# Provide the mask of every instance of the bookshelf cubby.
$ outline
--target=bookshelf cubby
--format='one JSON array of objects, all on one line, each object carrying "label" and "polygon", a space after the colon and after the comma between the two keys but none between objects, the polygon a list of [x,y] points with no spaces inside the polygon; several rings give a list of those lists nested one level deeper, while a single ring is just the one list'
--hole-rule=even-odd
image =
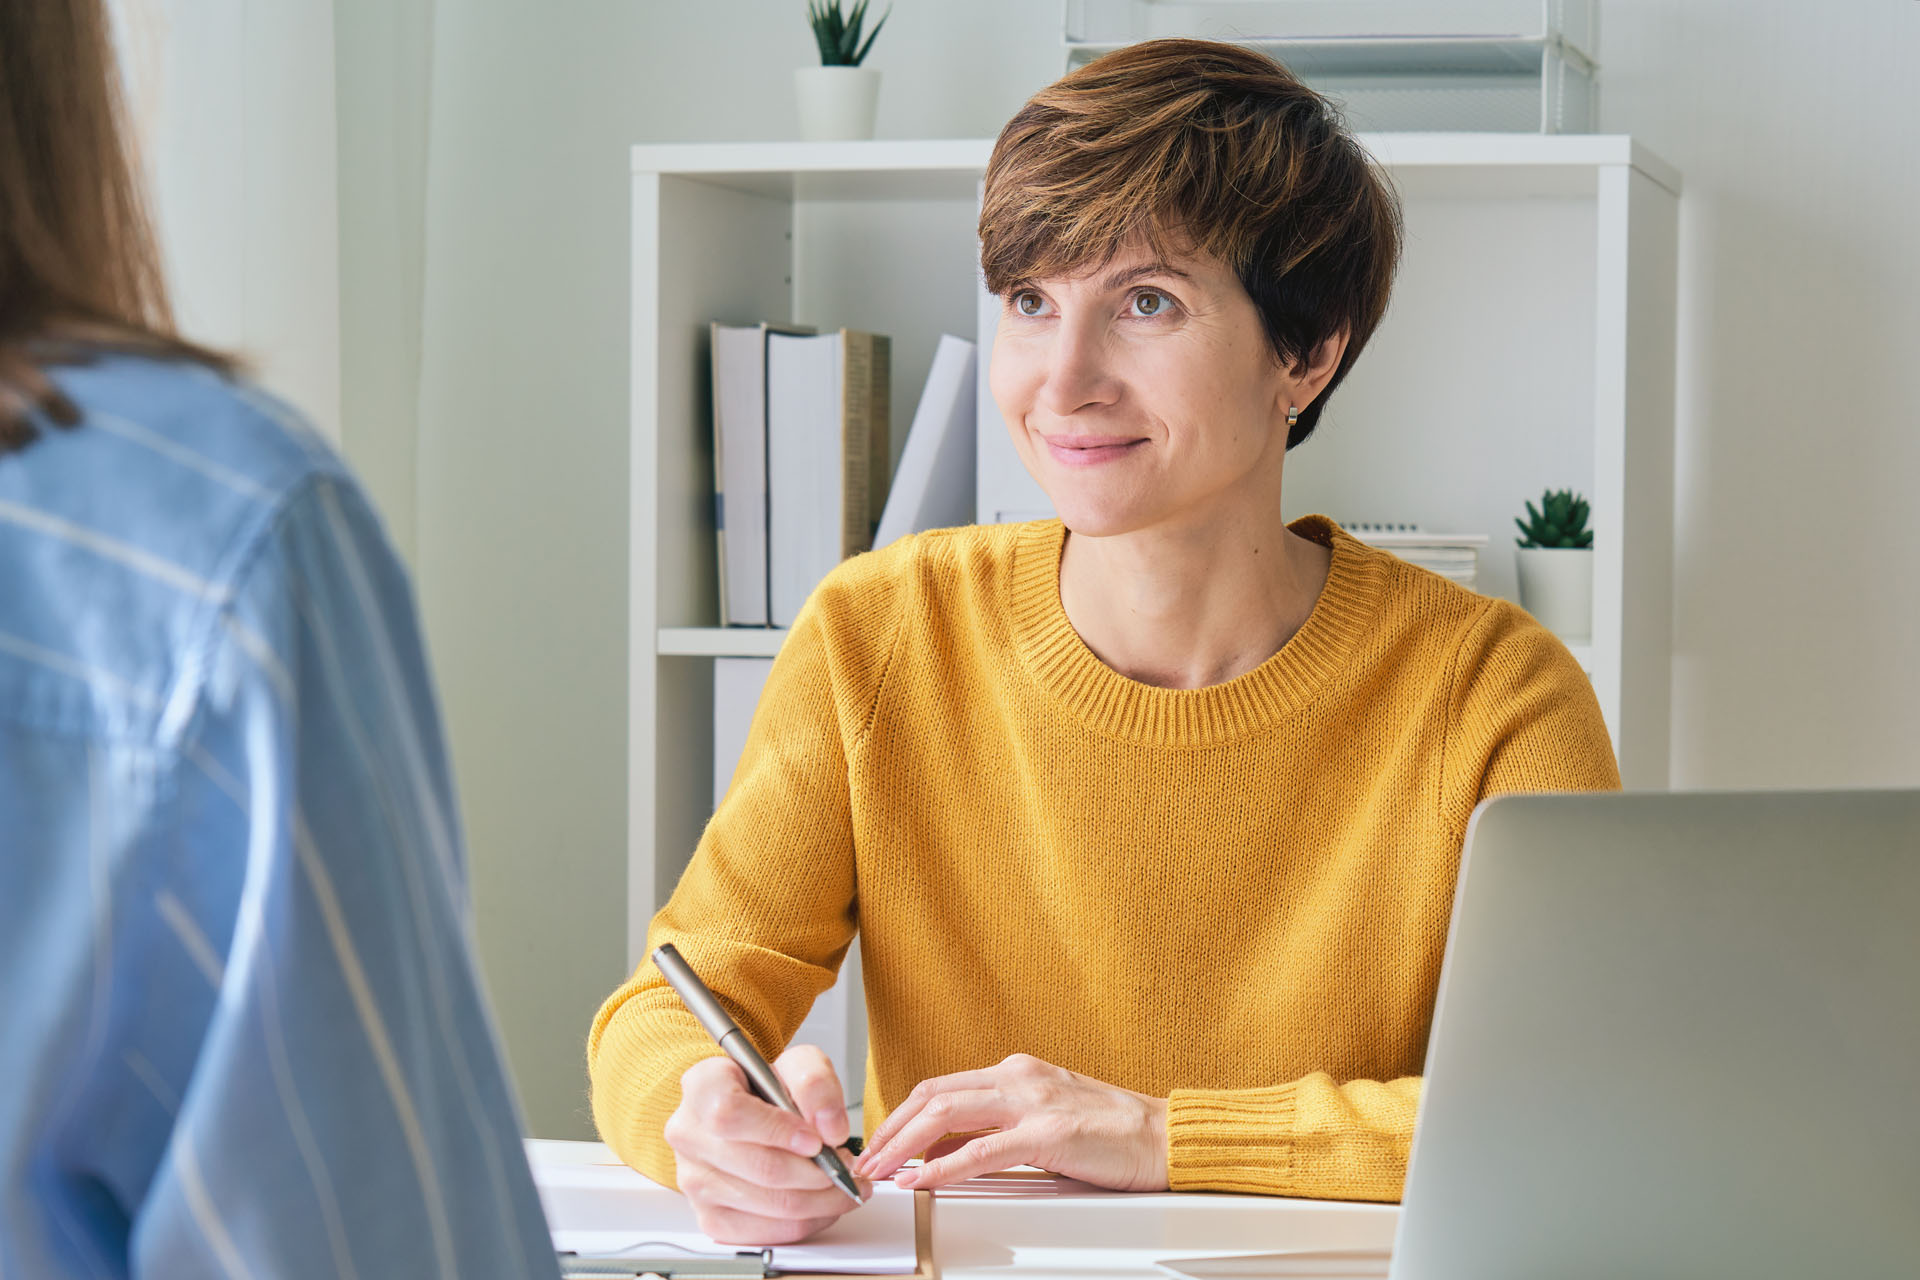
[{"label": "bookshelf cubby", "polygon": [[[1577,487],[1591,498],[1595,536],[1594,637],[1576,652],[1592,677],[1629,787],[1667,786],[1678,174],[1630,138],[1601,135],[1365,134],[1402,194],[1409,235],[1390,314],[1310,441],[1290,455],[1285,501],[1289,516],[1321,510],[1339,519],[1417,521],[1437,530],[1491,533],[1480,589],[1514,598],[1511,518],[1545,487]],[[996,311],[979,284],[974,229],[989,140],[643,145],[632,150],[632,271],[628,952],[637,965],[648,921],[672,889],[712,809],[712,659],[774,654],[780,633],[718,626],[706,325],[767,320],[878,331],[893,336],[892,441],[896,457],[941,332],[981,343],[978,510],[983,518],[1049,509],[1017,462],[984,382]]]}]

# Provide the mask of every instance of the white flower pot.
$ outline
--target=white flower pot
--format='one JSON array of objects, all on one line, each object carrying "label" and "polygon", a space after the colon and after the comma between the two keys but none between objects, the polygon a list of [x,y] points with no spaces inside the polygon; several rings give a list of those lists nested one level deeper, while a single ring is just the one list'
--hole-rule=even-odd
[{"label": "white flower pot", "polygon": [[1516,548],[1518,577],[1522,606],[1564,642],[1571,644],[1590,643],[1592,627],[1592,549],[1524,548]]},{"label": "white flower pot", "polygon": [[874,132],[876,103],[881,74],[877,69],[843,66],[817,66],[797,69],[794,74],[802,139],[809,141],[834,141],[871,139]]}]

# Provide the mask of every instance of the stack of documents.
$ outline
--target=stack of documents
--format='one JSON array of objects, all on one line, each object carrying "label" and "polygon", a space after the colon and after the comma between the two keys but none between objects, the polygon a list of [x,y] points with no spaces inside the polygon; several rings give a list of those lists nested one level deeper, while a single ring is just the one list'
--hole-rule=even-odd
[{"label": "stack of documents", "polygon": [[889,478],[890,341],[887,336],[844,330],[820,335],[769,334],[766,358],[769,617],[773,626],[790,627],[813,589],[842,559],[869,549],[887,493]]},{"label": "stack of documents", "polygon": [[713,323],[711,329],[715,505],[723,625],[790,626],[811,590],[841,559],[868,549],[887,496],[889,479],[890,341],[886,336],[847,330],[817,335],[769,324],[734,326]]},{"label": "stack of documents", "polygon": [[1359,540],[1389,551],[1399,558],[1443,576],[1472,590],[1476,588],[1480,549],[1489,541],[1488,535],[1431,533],[1414,524],[1387,524],[1357,523],[1341,526]]},{"label": "stack of documents", "polygon": [[976,346],[950,334],[941,337],[895,473],[890,468],[891,343],[887,336],[844,330],[823,334],[772,324],[736,326],[711,324],[715,506],[722,625],[788,627],[814,586],[843,558],[920,531],[966,524],[973,520],[976,438]]}]

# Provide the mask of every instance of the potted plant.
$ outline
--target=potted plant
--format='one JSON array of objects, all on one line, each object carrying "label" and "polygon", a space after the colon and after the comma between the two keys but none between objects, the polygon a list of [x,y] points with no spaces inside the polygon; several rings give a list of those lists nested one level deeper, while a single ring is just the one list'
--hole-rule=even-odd
[{"label": "potted plant", "polygon": [[861,37],[870,0],[855,0],[850,10],[843,12],[841,0],[808,0],[808,16],[819,50],[822,66],[797,69],[795,75],[802,138],[813,142],[872,138],[880,72],[860,66],[891,11],[884,14],[862,41]]},{"label": "potted plant", "polygon": [[1515,518],[1522,535],[1518,541],[1517,564],[1522,607],[1567,643],[1586,643],[1590,641],[1592,612],[1592,532],[1588,527],[1589,503],[1571,490],[1547,491],[1537,509],[1532,501],[1526,502],[1527,519]]}]

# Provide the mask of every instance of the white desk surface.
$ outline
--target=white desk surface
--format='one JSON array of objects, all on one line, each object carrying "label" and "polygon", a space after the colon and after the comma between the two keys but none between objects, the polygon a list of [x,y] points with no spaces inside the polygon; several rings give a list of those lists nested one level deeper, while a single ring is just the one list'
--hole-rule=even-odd
[{"label": "white desk surface", "polygon": [[[1037,1180],[1029,1192],[1012,1180],[977,1181],[954,1193],[936,1192],[933,1216],[934,1253],[941,1280],[1007,1280],[1022,1276],[1044,1276],[1051,1280],[1118,1280],[1125,1277],[1167,1278],[1154,1264],[1161,1259],[1300,1250],[1384,1250],[1391,1247],[1398,1206],[1212,1194],[1124,1194],[1099,1192],[1065,1196],[1047,1194],[1055,1184]],[[604,1144],[534,1140],[526,1145],[534,1164],[618,1161]]]}]

